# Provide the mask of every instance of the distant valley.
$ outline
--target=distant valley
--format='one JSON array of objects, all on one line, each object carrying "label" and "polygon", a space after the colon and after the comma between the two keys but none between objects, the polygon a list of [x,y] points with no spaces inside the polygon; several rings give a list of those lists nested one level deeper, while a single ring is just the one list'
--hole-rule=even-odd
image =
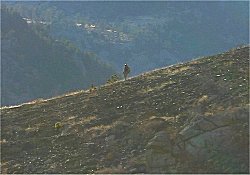
[{"label": "distant valley", "polygon": [[29,101],[39,98],[46,98],[79,89],[89,88],[93,84],[94,86],[105,83],[116,71],[109,65],[98,60],[90,54],[84,53],[70,43],[65,41],[56,41],[44,33],[43,29],[38,27],[37,28],[30,26],[14,11],[9,10],[5,8],[1,8],[1,22],[2,26],[1,37],[1,56],[2,76],[1,81],[2,85],[1,92],[1,105],[12,105]]},{"label": "distant valley", "polygon": [[38,21],[45,21],[49,35],[57,39],[66,39],[72,42],[82,51],[95,53],[98,58],[112,65],[117,71],[121,71],[121,67],[125,62],[131,65],[133,70],[132,73],[134,75],[157,68],[188,60],[195,57],[206,56],[222,52],[234,47],[248,43],[248,7],[247,2],[232,2],[228,3],[218,2],[202,2],[198,3],[190,2],[41,2],[17,2],[8,4],[19,12],[23,17]]}]

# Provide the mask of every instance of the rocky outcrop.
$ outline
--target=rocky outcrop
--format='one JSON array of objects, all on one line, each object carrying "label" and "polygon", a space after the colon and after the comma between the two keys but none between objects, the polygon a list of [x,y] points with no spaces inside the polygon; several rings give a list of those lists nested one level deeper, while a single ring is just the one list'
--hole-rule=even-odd
[{"label": "rocky outcrop", "polygon": [[[224,165],[220,167],[218,164],[217,170],[221,172],[227,173],[227,171],[239,173],[240,167],[244,166],[247,172],[248,164],[248,155],[242,153],[248,152],[248,148],[245,146],[248,139],[248,108],[233,108],[212,116],[207,117],[199,116],[196,117],[179,132],[174,144],[171,144],[171,141],[165,131],[158,132],[148,144],[147,157],[147,168],[150,173],[162,173],[171,172],[171,167],[181,164],[183,168],[186,165],[196,167],[199,173],[199,167],[202,167],[202,170],[206,172],[210,172],[209,167],[210,166],[216,167],[215,163],[219,162]],[[192,168],[190,168],[191,172],[194,172]],[[189,172],[186,168],[184,171]],[[212,171],[216,171],[215,167]]]},{"label": "rocky outcrop", "polygon": [[151,173],[163,173],[167,171],[169,167],[173,165],[174,164],[174,160],[172,156],[172,146],[173,146],[167,132],[165,131],[161,131],[155,134],[155,135],[150,141],[147,146],[146,158],[147,162],[147,171]]}]

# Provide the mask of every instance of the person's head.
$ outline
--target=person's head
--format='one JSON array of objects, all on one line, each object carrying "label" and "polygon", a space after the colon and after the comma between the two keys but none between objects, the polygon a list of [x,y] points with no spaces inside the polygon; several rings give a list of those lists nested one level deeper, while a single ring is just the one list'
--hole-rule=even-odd
[{"label": "person's head", "polygon": [[123,65],[126,67],[127,65],[128,64]]}]

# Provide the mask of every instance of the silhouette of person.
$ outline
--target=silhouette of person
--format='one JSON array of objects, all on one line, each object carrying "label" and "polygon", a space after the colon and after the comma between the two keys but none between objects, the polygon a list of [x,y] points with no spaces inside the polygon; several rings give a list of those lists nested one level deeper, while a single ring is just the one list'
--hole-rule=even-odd
[{"label": "silhouette of person", "polygon": [[130,69],[128,65],[126,64],[125,63],[123,72],[124,76],[125,80],[126,80],[129,73],[130,73]]}]

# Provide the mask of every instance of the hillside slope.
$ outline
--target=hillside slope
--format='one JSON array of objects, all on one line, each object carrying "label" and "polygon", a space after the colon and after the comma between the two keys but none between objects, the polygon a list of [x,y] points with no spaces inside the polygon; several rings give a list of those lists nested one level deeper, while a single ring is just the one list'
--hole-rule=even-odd
[{"label": "hillside slope", "polygon": [[12,105],[22,103],[39,98],[47,98],[71,91],[86,88],[92,84],[103,84],[115,72],[113,68],[101,62],[89,55],[84,54],[81,52],[73,45],[68,42],[65,42],[54,40],[46,35],[46,31],[44,29],[37,26],[32,28],[22,19],[20,15],[13,11],[3,6],[1,8],[1,92],[1,105]]},{"label": "hillside slope", "polygon": [[[149,72],[127,80],[85,91],[81,91],[47,100],[42,100],[28,104],[1,109],[1,122],[2,126],[1,139],[1,167],[2,173],[144,173],[249,173],[248,145],[249,137],[248,129],[249,123],[249,46],[233,49],[223,54],[207,57]],[[57,121],[61,127],[54,128]]]}]

